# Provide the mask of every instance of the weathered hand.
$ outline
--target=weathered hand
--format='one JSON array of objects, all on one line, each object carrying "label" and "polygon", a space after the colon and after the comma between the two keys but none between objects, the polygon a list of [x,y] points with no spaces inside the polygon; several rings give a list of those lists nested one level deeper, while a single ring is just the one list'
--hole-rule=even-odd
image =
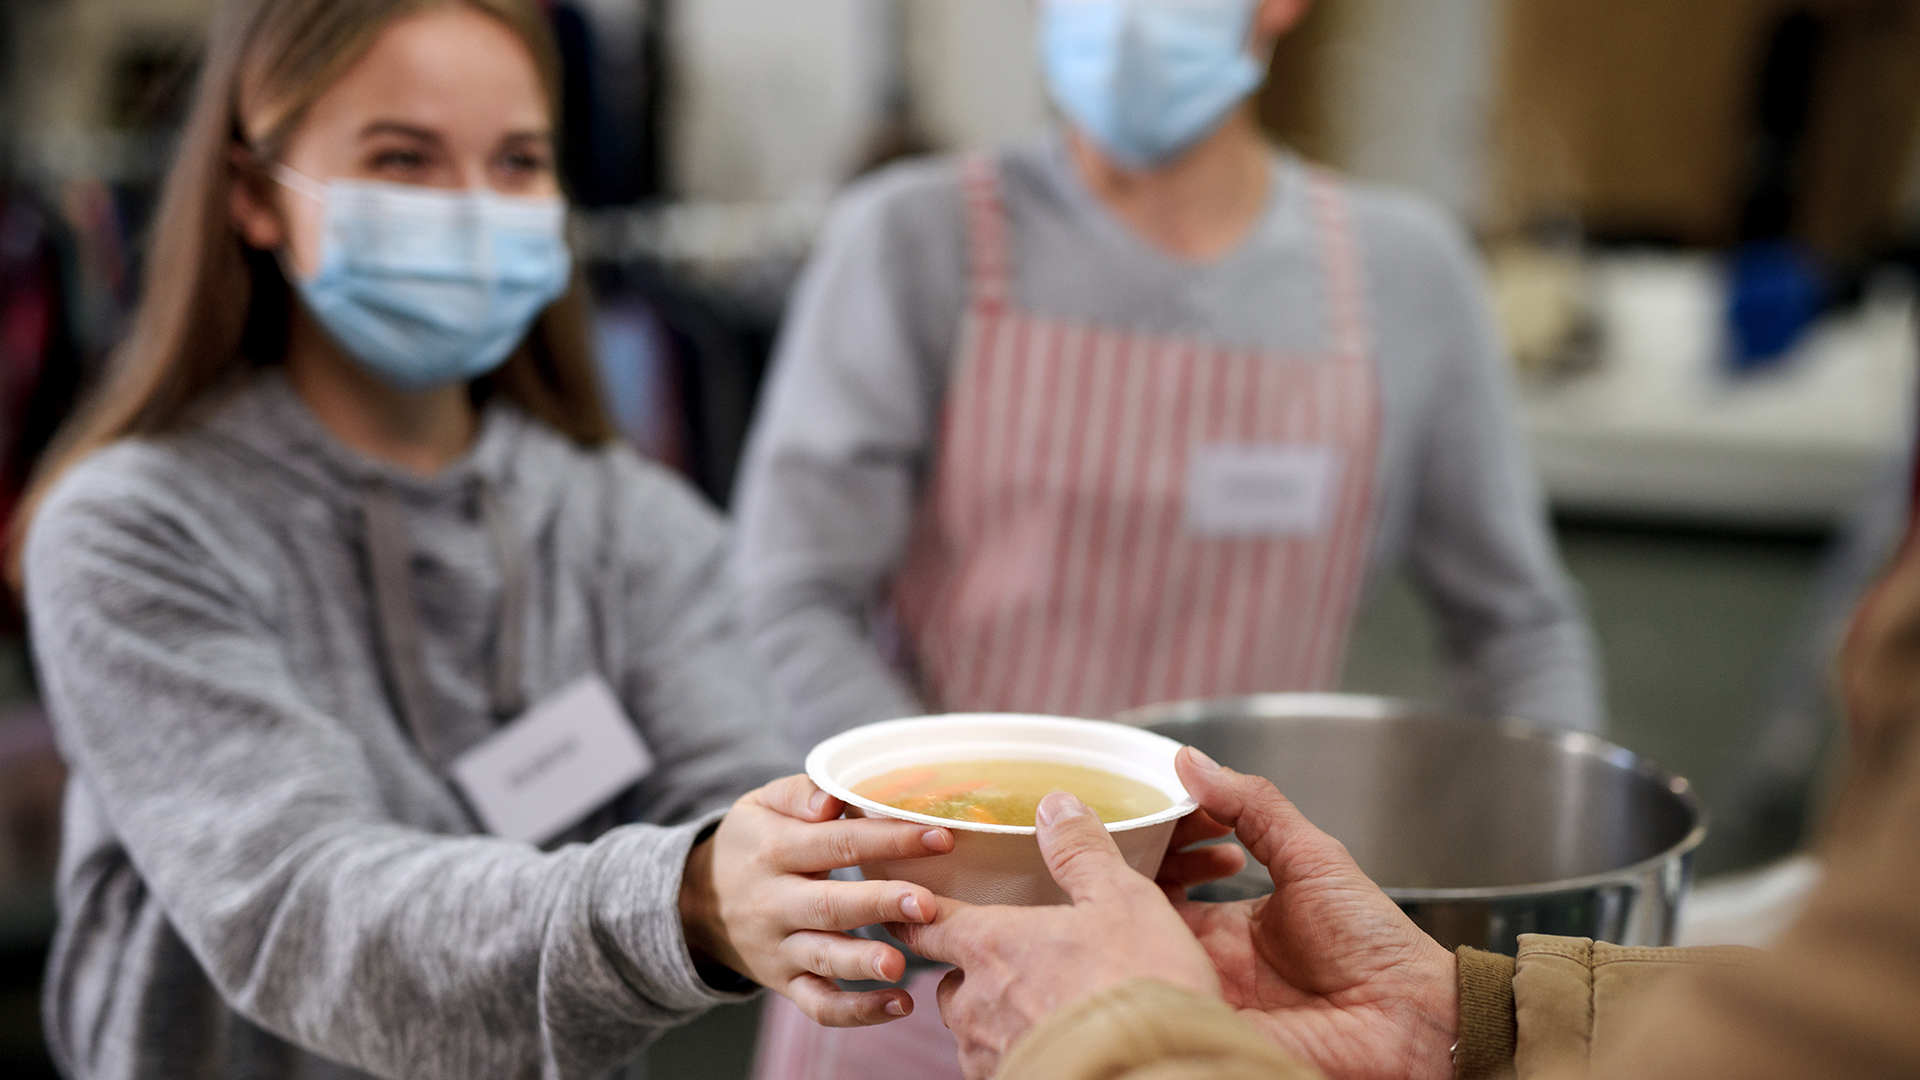
[{"label": "weathered hand", "polygon": [[1239,846],[1230,844],[1195,846],[1233,834],[1233,827],[1216,821],[1202,808],[1179,820],[1170,841],[1168,850],[1154,879],[1171,901],[1185,900],[1188,889],[1238,874],[1246,863],[1246,854]]},{"label": "weathered hand", "polygon": [[1073,795],[1057,791],[1041,801],[1037,824],[1041,850],[1054,877],[1072,901],[1070,905],[1039,907],[976,907],[943,897],[938,918],[928,925],[890,926],[893,933],[921,955],[957,965],[938,990],[941,1014],[960,1042],[962,1072],[972,1080],[991,1077],[1004,1053],[1035,1023],[1082,996],[1137,977],[1153,977],[1218,997],[1219,990],[1212,966],[1156,884],[1128,867],[1102,822]]},{"label": "weathered hand", "polygon": [[1232,904],[1176,903],[1176,907],[1213,962],[1226,1000],[1273,1042],[1313,1063],[1334,1080],[1447,1077],[1458,1018],[1455,957],[1422,931],[1361,871],[1341,844],[1315,827],[1268,781],[1222,768],[1189,747],[1181,751],[1176,764],[1185,787],[1214,819],[1232,825],[1256,861],[1267,867],[1276,885],[1272,896]]},{"label": "weathered hand", "polygon": [[827,879],[827,871],[865,863],[942,854],[954,847],[950,832],[909,822],[874,818],[838,820],[844,806],[800,775],[773,782],[738,799],[711,838],[691,852],[679,900],[689,949],[792,999],[807,1016],[826,1026],[859,1026],[883,1023],[910,1014],[913,1000],[903,988],[853,993],[839,989],[832,979],[897,981],[904,976],[905,959],[896,948],[844,932],[877,923],[917,923],[935,917],[937,899],[924,887],[896,881],[844,882]]}]

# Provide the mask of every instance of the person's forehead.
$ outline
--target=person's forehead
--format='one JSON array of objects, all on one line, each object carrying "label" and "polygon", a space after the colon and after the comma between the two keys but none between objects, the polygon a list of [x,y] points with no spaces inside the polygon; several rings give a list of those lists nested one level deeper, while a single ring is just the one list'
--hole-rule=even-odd
[{"label": "person's forehead", "polygon": [[402,18],[387,28],[364,55],[314,105],[314,119],[359,130],[375,119],[452,135],[477,127],[545,131],[548,125],[548,107],[539,74],[525,45],[509,28],[491,17],[467,8],[451,7]]}]

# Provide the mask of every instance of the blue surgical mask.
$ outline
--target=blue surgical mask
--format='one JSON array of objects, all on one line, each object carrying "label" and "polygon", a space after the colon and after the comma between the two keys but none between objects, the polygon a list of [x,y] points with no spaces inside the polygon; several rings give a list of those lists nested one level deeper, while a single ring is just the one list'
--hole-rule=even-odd
[{"label": "blue surgical mask", "polygon": [[1040,31],[1042,62],[1053,97],[1069,119],[1121,164],[1141,170],[1163,164],[1206,136],[1263,81],[1263,70],[1250,53],[1250,34],[1257,0],[1042,0]]},{"label": "blue surgical mask", "polygon": [[323,184],[283,166],[275,177],[289,189],[323,202],[325,211],[319,270],[309,279],[287,270],[306,307],[334,341],[365,368],[396,389],[415,392],[471,380],[497,369],[524,339],[535,318],[570,286],[571,259],[564,237],[565,207],[562,199],[506,197],[484,190],[451,192],[409,185],[341,180]]}]

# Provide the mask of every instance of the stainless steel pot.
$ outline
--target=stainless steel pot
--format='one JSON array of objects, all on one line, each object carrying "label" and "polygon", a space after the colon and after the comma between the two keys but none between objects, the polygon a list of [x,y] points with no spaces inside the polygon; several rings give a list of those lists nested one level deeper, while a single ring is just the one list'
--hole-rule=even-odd
[{"label": "stainless steel pot", "polygon": [[[1345,844],[1363,869],[1427,931],[1449,948],[1462,944],[1513,954],[1522,932],[1582,936],[1627,945],[1671,945],[1695,850],[1705,835],[1704,813],[1687,781],[1619,747],[1590,736],[1452,716],[1412,703],[1361,696],[1280,694],[1179,703],[1136,710],[1117,718],[1194,745],[1225,765],[1270,778],[1312,821]],[[1208,888],[1213,899],[1259,895],[1273,888],[1263,868],[1252,865],[1242,875]]]}]

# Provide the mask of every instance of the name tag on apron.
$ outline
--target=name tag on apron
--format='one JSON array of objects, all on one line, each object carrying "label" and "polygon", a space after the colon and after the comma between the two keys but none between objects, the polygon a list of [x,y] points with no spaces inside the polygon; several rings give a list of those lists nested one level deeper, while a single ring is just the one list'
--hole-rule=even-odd
[{"label": "name tag on apron", "polygon": [[490,834],[540,845],[565,831],[652,771],[654,760],[605,680],[596,674],[584,677],[527,711],[485,742],[451,762],[451,772]]},{"label": "name tag on apron", "polygon": [[1202,536],[1237,537],[1316,536],[1324,531],[1332,517],[1332,499],[1339,477],[1339,456],[1332,447],[1316,445],[1250,445],[1216,444],[1195,447],[1190,458],[1185,504],[1185,524],[1189,533]]}]

